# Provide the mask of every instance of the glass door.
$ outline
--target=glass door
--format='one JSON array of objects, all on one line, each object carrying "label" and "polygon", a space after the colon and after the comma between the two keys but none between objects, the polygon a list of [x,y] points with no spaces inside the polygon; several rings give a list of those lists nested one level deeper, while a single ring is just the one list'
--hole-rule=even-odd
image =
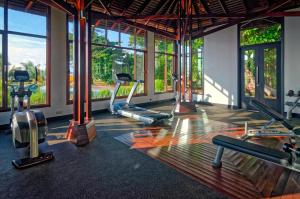
[{"label": "glass door", "polygon": [[273,43],[271,44],[267,44],[257,45],[242,47],[241,52],[242,76],[241,74],[242,79],[241,83],[242,87],[242,106],[245,108],[249,108],[249,102],[251,98],[257,99],[268,105],[279,112],[281,112],[281,76],[280,43]]}]

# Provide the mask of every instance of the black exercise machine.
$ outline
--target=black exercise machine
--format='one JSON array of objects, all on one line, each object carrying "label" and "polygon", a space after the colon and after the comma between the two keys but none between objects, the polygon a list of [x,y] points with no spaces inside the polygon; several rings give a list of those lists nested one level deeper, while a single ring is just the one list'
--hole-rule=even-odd
[{"label": "black exercise machine", "polygon": [[[217,150],[215,158],[212,164],[214,168],[219,168],[223,165],[221,161],[224,149],[225,148],[247,154],[263,160],[268,161],[283,167],[297,171],[300,171],[300,148],[295,148],[295,143],[294,139],[290,139],[290,143],[285,143],[283,146],[283,151],[281,151],[252,143],[246,142],[245,140],[241,140],[221,135],[216,135],[212,140],[213,144],[217,145]],[[259,130],[248,130],[246,126],[245,130],[246,134],[246,138],[256,136],[254,137],[275,136],[286,136],[292,138],[296,136],[300,136],[299,128],[295,127],[288,122],[283,116],[265,104],[255,99],[254,99],[249,102],[252,106],[272,119],[265,125]],[[288,133],[284,133],[268,128],[270,125],[276,122],[281,123],[284,127],[288,129]]]},{"label": "black exercise machine", "polygon": [[275,149],[268,148],[263,146],[247,142],[233,138],[221,135],[216,135],[212,140],[213,144],[217,145],[217,150],[215,158],[211,165],[215,168],[222,168],[222,163],[221,161],[224,149],[225,148],[239,152],[244,153],[263,160],[267,161],[286,168],[297,171],[300,171],[300,154],[299,149],[294,149],[291,145],[287,144],[282,145],[284,151],[280,151]]},{"label": "black exercise machine", "polygon": [[[110,110],[113,115],[120,115],[144,122],[145,124],[150,125],[156,124],[165,120],[172,118],[173,114],[165,113],[161,112],[136,106],[136,105],[131,103],[131,100],[137,88],[139,83],[144,83],[144,81],[142,80],[133,80],[131,76],[129,74],[125,73],[120,73],[115,75],[117,80],[114,91],[113,91],[110,102]],[[115,102],[119,89],[122,84],[131,83],[129,82],[133,82],[133,86],[126,100]]]},{"label": "black exercise machine", "polygon": [[[300,128],[293,126],[289,121],[285,119],[284,115],[281,114],[276,111],[267,105],[255,99],[251,99],[253,100],[250,100],[250,105],[266,116],[272,119],[259,129],[250,129],[249,131],[247,123],[245,123],[245,135],[242,137],[246,139],[253,137],[259,137],[276,136],[280,136],[293,137],[296,135],[300,135]],[[276,129],[273,129],[269,127],[272,125],[277,122],[279,123],[289,131],[287,132],[283,132]]]},{"label": "black exercise machine", "polygon": [[[45,142],[48,130],[47,125],[47,121],[42,111],[38,110],[30,110],[30,99],[32,92],[33,88],[37,86],[37,68],[36,71],[36,76],[35,83],[31,83],[30,77],[28,71],[18,70],[14,71],[14,80],[12,80],[11,89],[10,95],[11,97],[11,123],[12,137],[13,143],[16,148],[25,148],[29,149],[29,153],[30,157],[26,157],[18,160],[13,160],[12,163],[17,169],[20,169],[32,166],[49,161],[54,159],[54,156],[52,152],[40,153],[39,150],[39,144]],[[24,110],[24,98],[27,97],[27,106]],[[17,110],[15,110],[15,100],[17,103]],[[25,86],[25,83],[30,84]],[[16,85],[12,84],[16,82]]]}]

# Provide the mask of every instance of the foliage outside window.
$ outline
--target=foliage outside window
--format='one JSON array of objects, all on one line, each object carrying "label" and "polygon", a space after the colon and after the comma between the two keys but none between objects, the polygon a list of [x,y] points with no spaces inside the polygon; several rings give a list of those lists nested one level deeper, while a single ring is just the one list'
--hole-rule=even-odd
[{"label": "foliage outside window", "polygon": [[[278,42],[281,41],[282,34],[282,28],[281,24],[275,24],[271,25],[264,25],[259,27],[251,28],[244,29],[240,31],[240,44],[241,46],[262,44]],[[263,53],[263,60],[264,66],[259,66],[264,68],[264,81],[265,85],[264,92],[265,97],[275,99],[276,95],[277,78],[276,59],[277,55],[276,50],[276,49],[272,48],[268,49],[265,49]],[[244,58],[244,87],[245,95],[249,97],[256,97],[256,91],[255,93],[256,87],[255,76],[257,63],[255,63],[256,59],[256,50],[245,50],[243,60]]]},{"label": "foliage outside window", "polygon": [[204,42],[203,38],[199,38],[194,40],[193,39],[192,50],[192,87],[193,93],[200,94],[204,93],[203,92],[203,66],[204,62],[203,51]]},{"label": "foliage outside window", "polygon": [[170,40],[167,39],[156,35],[155,38],[155,79],[154,83],[155,93],[169,92],[173,91],[173,85],[172,74],[174,73],[175,65],[176,58],[174,41]]},{"label": "foliage outside window", "polygon": [[[1,60],[0,65],[0,108],[6,110],[10,105],[11,101],[9,93],[11,88],[4,84],[6,79],[9,85],[14,84],[12,81],[13,77],[13,72],[16,70],[28,70],[31,80],[35,81],[36,68],[38,75],[36,89],[32,90],[31,103],[33,105],[44,105],[49,104],[48,97],[48,81],[47,76],[48,72],[47,61],[47,25],[49,22],[47,17],[48,7],[44,6],[43,4],[37,3],[31,9],[25,10],[25,7],[21,7],[13,0],[7,2],[8,7],[4,7],[4,0],[0,1],[0,56]],[[4,11],[6,8],[8,15],[6,19],[4,16]],[[2,42],[7,42],[7,48],[3,48]],[[3,62],[8,63],[6,68],[4,68]],[[8,56],[1,56],[6,52]],[[7,22],[7,27],[4,26],[6,20]],[[6,39],[2,41],[3,37]]]},{"label": "foliage outside window", "polygon": [[268,43],[276,42],[281,40],[281,35],[282,29],[281,24],[273,24],[275,25],[261,27],[251,28],[245,29],[240,31],[240,44],[241,46]]},{"label": "foliage outside window", "polygon": [[[118,73],[127,73],[131,75],[134,80],[144,80],[145,56],[146,53],[145,48],[145,34],[134,28],[125,26],[104,20],[102,25],[94,26],[92,29],[92,75],[92,100],[105,99],[110,97],[115,85],[116,79],[115,75]],[[72,98],[74,79],[74,67],[72,62],[73,58],[70,51],[69,72],[69,80],[70,96],[69,100],[73,99]],[[133,83],[129,83],[121,86],[118,93],[118,96],[126,96],[130,93]],[[72,29],[69,29],[69,49],[73,48],[72,36],[73,34]],[[141,84],[137,89],[136,94],[144,94],[144,84]],[[71,25],[69,21],[69,27]]]}]

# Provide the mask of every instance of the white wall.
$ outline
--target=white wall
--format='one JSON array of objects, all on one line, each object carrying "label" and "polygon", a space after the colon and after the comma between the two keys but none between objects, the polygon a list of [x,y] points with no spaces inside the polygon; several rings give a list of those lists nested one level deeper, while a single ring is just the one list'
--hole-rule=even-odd
[{"label": "white wall", "polygon": [[237,34],[238,28],[236,26],[231,27],[204,37],[204,94],[200,96],[199,95],[194,97],[198,101],[203,101],[207,102],[220,104],[233,106],[237,106],[238,92],[237,93],[238,83],[238,78],[237,74],[238,64],[237,58],[238,54],[237,43]]},{"label": "white wall", "polygon": [[[297,93],[300,89],[300,36],[300,17],[287,17],[285,18],[284,35],[284,93],[285,93],[289,90],[293,90]],[[295,99],[285,96],[285,101],[292,101]],[[294,112],[300,113],[300,108],[297,108]],[[288,111],[287,107],[285,107],[285,111]]]},{"label": "white wall", "polygon": [[[51,106],[41,109],[47,117],[52,117],[71,114],[72,112],[72,105],[67,105],[66,102],[66,61],[66,14],[56,9],[52,9],[51,12],[51,82]],[[147,96],[135,97],[131,100],[135,103],[143,103],[147,102],[164,100],[173,98],[175,96],[171,93],[161,94],[154,94],[154,34],[151,32],[147,32],[147,55],[146,59],[148,68],[148,80],[147,89],[148,93]],[[92,110],[96,110],[107,109],[109,105],[109,99],[104,101],[98,101],[92,103]],[[0,125],[9,124],[10,112],[0,112]]]}]

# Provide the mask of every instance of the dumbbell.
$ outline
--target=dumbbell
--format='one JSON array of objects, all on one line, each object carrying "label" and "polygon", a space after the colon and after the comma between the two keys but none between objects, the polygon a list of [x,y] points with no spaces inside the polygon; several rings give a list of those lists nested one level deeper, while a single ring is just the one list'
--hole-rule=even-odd
[{"label": "dumbbell", "polygon": [[292,144],[286,143],[284,143],[283,146],[283,150],[288,153],[290,153],[294,152],[297,157],[300,157],[300,148],[298,148],[294,149]]},{"label": "dumbbell", "polygon": [[[295,94],[293,90],[289,90],[287,94],[289,96],[294,96],[294,94]],[[299,92],[298,93],[299,95]]]}]

